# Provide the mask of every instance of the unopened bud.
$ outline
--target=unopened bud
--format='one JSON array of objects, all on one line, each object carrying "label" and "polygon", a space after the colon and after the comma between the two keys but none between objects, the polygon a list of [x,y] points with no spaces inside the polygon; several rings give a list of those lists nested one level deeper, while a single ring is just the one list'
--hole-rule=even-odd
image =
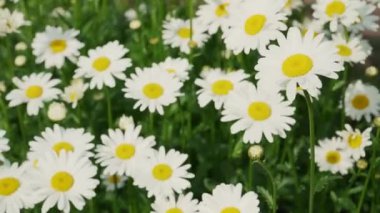
[{"label": "unopened bud", "polygon": [[248,155],[251,160],[259,160],[263,155],[264,151],[262,147],[263,146],[257,145],[251,145],[253,146],[249,147],[248,151]]},{"label": "unopened bud", "polygon": [[373,77],[377,75],[378,73],[378,69],[376,67],[372,66],[368,67],[365,71],[365,74],[369,77]]},{"label": "unopened bud", "polygon": [[360,159],[356,162],[356,166],[361,170],[365,170],[368,166],[368,162],[364,159]]}]

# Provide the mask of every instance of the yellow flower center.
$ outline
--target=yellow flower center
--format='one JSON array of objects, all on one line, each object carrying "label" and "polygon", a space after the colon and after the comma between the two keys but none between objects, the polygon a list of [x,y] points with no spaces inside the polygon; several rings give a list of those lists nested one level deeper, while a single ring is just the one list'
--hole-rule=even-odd
[{"label": "yellow flower center", "polygon": [[286,8],[291,8],[293,0],[287,0],[287,1],[285,5]]},{"label": "yellow flower center", "polygon": [[135,155],[135,146],[131,144],[128,144],[124,143],[126,144],[121,144],[118,146],[117,147],[115,153],[118,158],[123,160],[127,160],[131,158]]},{"label": "yellow flower center", "polygon": [[183,211],[179,208],[171,208],[167,210],[166,213],[183,213]]},{"label": "yellow flower center", "polygon": [[144,95],[150,99],[156,99],[162,96],[164,92],[164,88],[159,84],[155,83],[148,83],[143,87],[143,91]]},{"label": "yellow flower center", "polygon": [[240,210],[238,208],[234,207],[226,207],[228,208],[224,208],[221,212],[222,213],[240,213]]},{"label": "yellow flower center", "polygon": [[9,196],[16,192],[20,186],[20,184],[19,180],[13,177],[5,177],[0,179],[0,195],[3,196]]},{"label": "yellow flower center", "polygon": [[272,112],[271,108],[267,103],[257,101],[259,102],[254,102],[249,105],[248,109],[248,113],[251,118],[256,121],[262,121],[267,119],[271,116]]},{"label": "yellow flower center", "polygon": [[219,5],[218,5],[215,10],[215,13],[217,17],[221,17],[226,16],[228,15],[227,6],[230,4],[228,3],[224,3]]},{"label": "yellow flower center", "polygon": [[346,10],[346,6],[342,1],[338,0],[335,0],[333,1],[327,5],[325,9],[325,13],[330,17],[332,17],[336,15],[342,15]]},{"label": "yellow flower center", "polygon": [[284,75],[291,78],[296,77],[302,76],[306,74],[311,70],[313,66],[313,62],[311,58],[308,56],[304,54],[295,54],[290,56],[283,62],[282,67],[282,71]]},{"label": "yellow flower center", "polygon": [[247,34],[252,36],[258,34],[263,28],[266,22],[266,16],[258,14],[259,15],[253,15],[248,18],[245,23],[245,31]]},{"label": "yellow flower center", "polygon": [[31,85],[33,86],[29,86],[26,90],[25,93],[28,98],[33,99],[41,97],[43,93],[43,88],[41,86],[35,85]]},{"label": "yellow flower center", "polygon": [[369,100],[367,96],[363,94],[358,94],[360,95],[357,95],[353,98],[351,102],[353,107],[358,110],[362,110],[368,107],[369,103]]},{"label": "yellow flower center", "polygon": [[212,92],[217,95],[225,95],[229,94],[229,93],[234,87],[233,83],[231,81],[227,80],[216,80],[212,85]]},{"label": "yellow flower center", "polygon": [[58,40],[53,40],[50,44],[50,48],[53,53],[58,53],[62,52],[66,49],[67,45],[66,41],[64,40],[56,39]]},{"label": "yellow flower center", "polygon": [[362,136],[359,134],[351,134],[348,139],[349,146],[354,149],[359,148],[361,146],[362,142]]},{"label": "yellow flower center", "polygon": [[172,168],[167,164],[158,164],[153,168],[152,173],[153,177],[158,180],[161,181],[165,181],[169,179],[172,176],[173,172]]},{"label": "yellow flower center", "polygon": [[172,68],[170,68],[166,70],[167,72],[172,74],[177,72],[176,71],[176,70]]},{"label": "yellow flower center", "polygon": [[92,65],[95,70],[99,72],[103,72],[104,71],[109,67],[111,62],[109,58],[107,57],[100,57],[94,60]]},{"label": "yellow flower center", "polygon": [[116,175],[111,175],[108,177],[108,181],[112,184],[116,184],[119,183],[121,179],[120,176]]},{"label": "yellow flower center", "polygon": [[71,189],[74,183],[74,179],[72,175],[67,172],[61,171],[62,172],[57,172],[51,179],[51,185],[54,190],[61,192],[66,192]]},{"label": "yellow flower center", "polygon": [[61,141],[57,143],[51,148],[58,154],[63,150],[67,152],[72,152],[74,151],[74,147],[68,142],[64,141]]},{"label": "yellow flower center", "polygon": [[191,37],[191,32],[190,28],[184,27],[180,28],[177,32],[178,36],[183,39],[187,39]]},{"label": "yellow flower center", "polygon": [[351,48],[345,45],[337,45],[338,51],[338,53],[340,56],[347,57],[352,55],[352,51]]},{"label": "yellow flower center", "polygon": [[341,158],[341,154],[337,151],[330,151],[326,153],[326,161],[331,164],[336,164],[340,162]]},{"label": "yellow flower center", "polygon": [[78,98],[78,93],[76,92],[71,92],[69,95],[69,100],[72,102],[76,101]]}]

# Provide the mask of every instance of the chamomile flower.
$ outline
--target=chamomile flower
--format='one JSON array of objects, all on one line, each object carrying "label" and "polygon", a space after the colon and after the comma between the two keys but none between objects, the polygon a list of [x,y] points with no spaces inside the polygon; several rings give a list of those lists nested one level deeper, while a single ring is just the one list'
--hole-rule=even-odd
[{"label": "chamomile flower", "polygon": [[175,58],[167,57],[164,61],[157,64],[152,65],[155,66],[156,66],[161,70],[167,72],[173,75],[183,82],[189,79],[189,71],[192,67],[187,59],[183,58]]},{"label": "chamomile flower", "polygon": [[164,114],[163,106],[164,107],[176,102],[177,98],[181,95],[180,90],[183,84],[179,79],[175,77],[171,74],[166,72],[161,72],[156,66],[151,68],[142,68],[144,69],[137,68],[136,73],[131,75],[125,82],[125,87],[127,87],[123,89],[126,98],[132,98],[138,101],[134,104],[134,108],[140,108],[141,112],[147,109],[152,113],[156,111],[160,114]]},{"label": "chamomile flower", "polygon": [[227,99],[229,95],[236,89],[238,85],[250,76],[243,71],[245,70],[240,70],[228,72],[223,71],[219,68],[212,69],[202,72],[202,78],[195,79],[195,84],[201,87],[197,92],[198,98],[198,102],[201,107],[205,107],[209,102],[214,101],[215,108],[219,110]]},{"label": "chamomile flower", "polygon": [[241,51],[247,54],[252,50],[260,49],[258,50],[260,51],[264,50],[271,40],[275,40],[281,35],[280,31],[288,29],[282,21],[286,20],[285,14],[281,12],[284,2],[281,0],[259,0],[251,1],[247,0],[233,6],[230,10],[229,28],[223,31],[223,36],[227,49],[232,50],[234,54],[239,54]]},{"label": "chamomile flower", "polygon": [[269,142],[273,142],[273,136],[278,135],[282,138],[286,138],[286,131],[290,130],[295,121],[292,117],[296,108],[290,106],[290,101],[285,101],[281,94],[276,90],[272,88],[264,88],[262,84],[257,87],[250,83],[244,83],[232,93],[225,103],[222,113],[223,116],[221,120],[224,122],[235,121],[235,122],[231,127],[231,133],[236,134],[237,132],[244,131],[243,141],[246,143],[260,143],[264,135]]},{"label": "chamomile flower", "polygon": [[343,61],[357,63],[361,63],[363,64],[368,56],[364,50],[362,46],[362,44],[360,39],[361,38],[352,36],[348,38],[341,34],[337,34],[332,36],[332,41],[336,47],[338,55],[340,56]]},{"label": "chamomile flower", "polygon": [[199,8],[196,14],[199,19],[203,24],[207,26],[209,35],[210,34],[215,34],[220,27],[223,30],[228,28],[227,19],[228,21],[229,15],[229,10],[230,0],[205,0],[205,4],[199,6]]},{"label": "chamomile flower", "polygon": [[102,174],[101,177],[102,183],[108,192],[109,191],[115,191],[116,189],[120,189],[125,186],[125,184],[127,180],[127,176],[120,175],[114,174]]},{"label": "chamomile flower", "polygon": [[305,35],[303,36],[299,29],[293,27],[289,29],[286,39],[283,35],[278,40],[278,45],[270,45],[267,51],[262,54],[264,58],[260,58],[255,68],[258,72],[255,77],[265,84],[270,84],[279,85],[281,90],[286,90],[286,93],[288,100],[293,101],[296,95],[296,88],[299,86],[309,93],[314,97],[318,94],[312,92],[322,87],[322,83],[318,76],[323,76],[334,79],[338,78],[338,74],[336,72],[343,70],[343,66],[339,56],[336,53],[336,48],[329,42],[323,40],[323,34],[315,35],[313,31],[307,31]]},{"label": "chamomile flower", "polygon": [[153,151],[153,147],[155,144],[155,140],[154,136],[144,138],[140,136],[141,126],[138,126],[134,128],[129,128],[124,131],[120,129],[110,130],[108,131],[108,135],[101,135],[102,144],[97,146],[96,150],[97,154],[96,153],[97,162],[103,167],[105,167],[104,172],[106,174],[112,174],[132,176],[136,171],[142,161],[149,157]]},{"label": "chamomile flower", "polygon": [[84,94],[88,88],[88,84],[83,82],[83,79],[79,78],[72,80],[72,81],[70,85],[64,88],[64,91],[62,95],[62,98],[65,102],[70,103],[73,108],[75,108],[77,105],[79,100],[80,100],[83,98]]},{"label": "chamomile flower", "polygon": [[140,171],[134,175],[134,184],[142,188],[147,188],[149,198],[153,195],[157,197],[174,196],[174,192],[180,194],[184,190],[191,187],[191,185],[188,179],[190,178],[194,178],[194,174],[193,174],[188,171],[191,167],[190,164],[184,164],[188,157],[188,154],[183,154],[179,152],[172,149],[166,152],[164,147],[161,146],[158,150],[154,152],[151,156],[144,161],[140,161]]},{"label": "chamomile flower", "polygon": [[128,67],[132,66],[131,59],[127,58],[124,58],[124,56],[129,50],[122,45],[117,41],[112,41],[104,45],[88,51],[88,56],[81,56],[77,62],[78,67],[75,71],[74,77],[77,78],[82,77],[91,79],[90,84],[90,89],[96,88],[101,89],[105,85],[112,88],[116,86],[115,78],[124,80],[126,77],[124,72]]},{"label": "chamomile flower", "polygon": [[376,87],[371,85],[365,84],[360,80],[350,84],[347,88],[345,94],[345,114],[352,119],[359,121],[364,117],[368,123],[371,121],[371,117],[380,115],[380,95],[379,91]]},{"label": "chamomile flower", "polygon": [[28,76],[24,76],[20,79],[16,77],[12,78],[13,83],[17,86],[17,89],[12,90],[6,97],[7,100],[10,101],[9,106],[14,107],[24,103],[28,104],[27,105],[27,115],[37,115],[40,108],[43,108],[45,102],[53,100],[58,98],[62,91],[54,87],[61,82],[57,79],[52,79],[52,74],[48,73],[33,73]]},{"label": "chamomile flower", "polygon": [[358,8],[359,16],[358,22],[353,25],[348,29],[354,33],[359,33],[364,31],[367,30],[376,32],[379,28],[379,17],[373,13],[376,9],[376,6],[367,3],[363,1],[360,2],[360,7]]},{"label": "chamomile flower", "polygon": [[334,174],[339,173],[343,175],[347,174],[349,169],[353,167],[353,162],[350,157],[350,153],[345,149],[345,145],[341,138],[333,138],[331,139],[326,139],[319,141],[319,145],[315,147],[315,161],[318,166],[320,171],[329,171]]},{"label": "chamomile flower", "polygon": [[212,194],[206,194],[206,193],[202,195],[202,200],[199,205],[199,211],[202,213],[213,213],[217,212],[224,213],[260,213],[258,196],[255,192],[251,191],[243,194],[243,187],[240,183],[235,185],[229,184],[219,184],[213,189]]},{"label": "chamomile flower", "polygon": [[27,174],[28,168],[26,164],[19,166],[16,163],[11,165],[4,165],[0,166],[0,213],[19,213],[23,209],[32,208],[36,202],[35,197],[36,199],[35,193],[31,190],[31,186]]},{"label": "chamomile flower", "polygon": [[79,155],[76,153],[66,152],[62,151],[58,156],[55,152],[49,152],[44,155],[39,163],[38,169],[32,170],[30,181],[35,193],[39,195],[39,199],[43,202],[41,210],[43,213],[47,212],[56,205],[59,210],[65,213],[70,212],[70,203],[78,210],[83,210],[85,203],[85,199],[90,199],[96,196],[95,189],[100,182],[94,178],[97,172],[97,167],[91,163],[91,162],[87,157]]},{"label": "chamomile flower", "polygon": [[207,29],[198,19],[193,19],[192,30],[190,26],[190,20],[186,20],[171,18],[164,22],[163,27],[163,40],[164,44],[169,45],[173,48],[179,48],[181,52],[190,53],[190,49],[194,47],[202,47],[208,38],[209,36],[205,33]]},{"label": "chamomile flower", "polygon": [[371,135],[372,128],[368,128],[362,132],[358,129],[354,129],[348,124],[345,125],[345,130],[339,131],[338,130],[337,135],[341,137],[346,146],[347,151],[353,159],[357,161],[358,160],[362,157],[365,157],[365,148],[371,145],[372,143],[370,139],[371,138],[370,133]]},{"label": "chamomile flower", "polygon": [[198,213],[198,200],[194,199],[193,200],[193,196],[192,192],[187,194],[180,194],[176,200],[174,196],[164,197],[158,197],[152,205],[152,209],[151,213]]},{"label": "chamomile flower", "polygon": [[323,23],[329,23],[329,28],[332,32],[336,32],[339,26],[344,26],[349,28],[353,24],[359,20],[359,14],[358,9],[360,6],[360,0],[318,0],[312,6],[314,10],[313,16],[319,21]]},{"label": "chamomile flower", "polygon": [[75,63],[80,53],[79,50],[85,45],[76,39],[79,33],[79,31],[72,29],[64,31],[61,27],[57,27],[47,26],[44,32],[37,33],[34,38],[32,43],[33,53],[36,57],[36,63],[44,63],[45,68],[50,68],[54,67],[58,68],[62,68],[64,64],[66,58]]},{"label": "chamomile flower", "polygon": [[88,157],[93,155],[91,151],[95,145],[91,143],[95,137],[89,133],[86,133],[83,128],[64,128],[56,124],[51,128],[46,128],[41,134],[41,136],[36,136],[33,141],[29,142],[30,150],[27,155],[29,160],[34,163],[36,167],[39,167],[39,158],[45,154],[45,153],[54,151],[58,156],[62,151],[67,152],[75,152],[79,155]]},{"label": "chamomile flower", "polygon": [[30,22],[25,20],[24,15],[24,14],[16,10],[11,12],[9,9],[1,9],[0,7],[0,37],[4,36],[7,34],[13,33],[17,33],[19,32],[19,28],[23,26],[30,25]]},{"label": "chamomile flower", "polygon": [[302,0],[286,0],[284,6],[283,5],[283,10],[286,14],[290,15],[292,14],[292,10],[296,10],[303,6],[304,4]]},{"label": "chamomile flower", "polygon": [[6,152],[10,150],[9,144],[8,146],[9,141],[5,136],[6,132],[4,130],[0,129],[0,154],[1,156],[3,152]]}]

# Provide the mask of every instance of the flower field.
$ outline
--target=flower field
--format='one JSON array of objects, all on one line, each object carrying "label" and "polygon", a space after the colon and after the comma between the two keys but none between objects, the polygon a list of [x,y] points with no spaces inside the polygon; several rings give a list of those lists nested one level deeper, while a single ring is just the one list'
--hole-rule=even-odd
[{"label": "flower field", "polygon": [[379,0],[164,0],[58,0],[54,1],[22,0],[0,0],[0,213],[36,212],[191,213],[251,213],[266,212],[313,213],[380,212],[380,99],[376,35],[379,30]]}]

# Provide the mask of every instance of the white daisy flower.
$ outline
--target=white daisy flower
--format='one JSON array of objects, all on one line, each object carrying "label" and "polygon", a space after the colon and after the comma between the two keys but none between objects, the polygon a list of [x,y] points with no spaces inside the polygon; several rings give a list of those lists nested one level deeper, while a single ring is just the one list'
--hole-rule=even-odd
[{"label": "white daisy flower", "polygon": [[205,32],[207,29],[205,25],[200,23],[199,19],[193,19],[192,30],[190,24],[190,20],[183,20],[174,18],[170,18],[164,22],[163,27],[163,40],[164,44],[169,45],[173,48],[179,48],[181,52],[190,53],[190,49],[194,47],[202,47],[206,41],[209,37]]},{"label": "white daisy flower", "polygon": [[153,64],[153,67],[157,67],[161,70],[169,73],[173,75],[178,78],[179,78],[179,80],[183,82],[189,79],[189,71],[192,67],[187,59],[183,58],[175,58],[167,57],[164,61],[157,64]]},{"label": "white daisy flower", "polygon": [[208,33],[212,35],[216,33],[219,28],[223,30],[227,29],[228,27],[227,21],[229,17],[229,10],[230,0],[205,0],[205,4],[199,6],[199,8],[196,13],[196,14],[199,19],[199,21],[203,23],[208,29]]},{"label": "white daisy flower", "polygon": [[354,129],[348,124],[345,125],[345,130],[339,131],[337,131],[337,135],[341,137],[346,146],[347,151],[353,159],[357,161],[358,160],[362,157],[365,157],[365,148],[371,145],[372,144],[371,139],[371,135],[372,128],[368,128],[364,131],[362,133],[359,129]]},{"label": "white daisy flower", "polygon": [[165,148],[161,146],[158,150],[153,153],[150,157],[145,160],[140,162],[140,171],[134,175],[134,184],[141,188],[147,188],[149,198],[153,195],[157,197],[174,196],[174,192],[180,194],[184,190],[191,187],[191,185],[188,179],[190,178],[194,178],[194,174],[193,174],[188,171],[192,165],[188,164],[184,164],[188,157],[188,154],[183,154],[179,152],[172,149],[165,153]]},{"label": "white daisy flower", "polygon": [[373,4],[379,8],[380,8],[380,0],[364,0],[367,2]]},{"label": "white daisy flower", "polygon": [[311,6],[314,10],[313,14],[314,18],[323,23],[329,23],[329,28],[332,32],[336,32],[339,26],[344,26],[350,28],[352,24],[353,24],[359,20],[359,14],[358,9],[360,6],[360,0],[318,0]]},{"label": "white daisy flower", "polygon": [[347,39],[344,34],[336,34],[332,36],[332,41],[336,47],[337,51],[337,53],[341,58],[343,61],[347,62],[360,63],[364,64],[365,61],[368,56],[366,52],[364,50],[362,46],[361,39],[357,37],[352,36]]},{"label": "white daisy flower", "polygon": [[152,113],[156,111],[160,114],[164,114],[163,106],[164,107],[176,102],[177,98],[181,95],[180,90],[184,83],[181,82],[171,74],[166,72],[162,72],[156,67],[151,68],[136,68],[136,73],[132,74],[125,82],[125,87],[127,87],[123,89],[126,98],[132,98],[138,101],[134,104],[134,109],[138,108],[142,111],[148,109]]},{"label": "white daisy flower", "polygon": [[287,15],[291,15],[293,10],[296,10],[303,6],[304,6],[304,4],[303,0],[286,0],[284,6],[283,5],[283,10]]},{"label": "white daisy flower", "polygon": [[270,45],[268,50],[261,54],[265,57],[259,59],[258,63],[254,68],[259,71],[255,77],[265,84],[279,85],[281,90],[286,90],[287,99],[291,101],[295,99],[297,86],[299,86],[308,92],[311,96],[316,97],[317,94],[312,92],[322,87],[322,83],[318,76],[324,76],[330,78],[337,79],[339,74],[335,73],[343,70],[343,66],[339,56],[336,53],[336,49],[331,42],[324,41],[324,34],[315,35],[313,31],[307,31],[305,35],[303,36],[299,29],[293,27],[289,29],[286,39],[283,35],[278,40],[278,45]]},{"label": "white daisy flower", "polygon": [[379,17],[375,14],[374,13],[376,9],[376,5],[369,4],[364,1],[360,1],[360,7],[358,8],[359,16],[358,22],[351,26],[351,27],[348,29],[354,33],[360,33],[366,30],[377,32],[379,28]]},{"label": "white daisy flower", "polygon": [[85,45],[76,39],[79,33],[79,31],[72,29],[65,31],[60,27],[47,26],[44,32],[36,34],[31,45],[33,49],[33,53],[36,57],[36,63],[44,63],[45,68],[50,68],[54,67],[58,68],[62,68],[64,64],[66,57],[72,62],[76,62],[77,58],[80,54],[79,50]]},{"label": "white daisy flower", "polygon": [[308,17],[304,17],[302,23],[299,22],[295,20],[292,24],[295,28],[296,27],[300,28],[302,33],[305,34],[306,34],[307,31],[313,31],[315,34],[316,35],[320,33],[323,33],[324,29],[323,28],[323,23],[321,23],[315,20]]},{"label": "white daisy flower", "polygon": [[54,151],[58,156],[62,151],[67,152],[74,152],[79,154],[77,155],[85,156],[89,157],[94,155],[90,150],[94,148],[94,144],[90,143],[94,140],[94,136],[89,133],[86,133],[83,128],[68,128],[66,129],[56,124],[51,128],[46,128],[42,133],[41,131],[41,136],[36,136],[33,141],[29,142],[30,149],[27,155],[29,160],[29,161],[33,163],[35,167],[39,167],[39,160],[45,153]]},{"label": "white daisy flower", "polygon": [[3,152],[6,152],[10,150],[9,143],[8,145],[9,141],[5,136],[6,132],[4,130],[0,129],[0,154],[1,156]]},{"label": "white daisy flower", "polygon": [[345,148],[345,145],[341,138],[334,138],[330,139],[319,140],[319,145],[315,147],[315,161],[318,166],[320,171],[329,171],[334,174],[339,173],[343,175],[347,174],[349,169],[353,167],[353,162],[349,154]]},{"label": "white daisy flower", "polygon": [[131,59],[127,58],[123,58],[125,54],[130,51],[122,45],[117,41],[109,42],[103,46],[92,49],[88,51],[88,57],[82,56],[79,59],[77,63],[78,67],[75,71],[74,79],[75,78],[83,77],[91,79],[90,84],[90,89],[96,88],[98,89],[102,89],[104,84],[105,85],[112,88],[116,86],[115,78],[124,80],[126,77],[124,72],[127,68],[132,66]]},{"label": "white daisy flower", "polygon": [[176,200],[174,196],[166,197],[158,197],[152,205],[152,209],[151,213],[198,213],[198,200],[194,199],[193,200],[193,196],[192,192],[187,194],[179,194],[177,199]]},{"label": "white daisy flower", "polygon": [[20,79],[15,76],[12,80],[17,87],[18,88],[13,90],[6,96],[6,100],[10,101],[9,106],[14,107],[24,103],[28,104],[27,105],[27,115],[37,115],[40,108],[43,108],[44,102],[50,101],[58,98],[62,91],[54,87],[61,82],[57,79],[52,79],[52,73],[33,73],[28,76],[24,76]]},{"label": "white daisy flower", "polygon": [[276,40],[281,34],[280,30],[286,30],[287,26],[282,21],[286,20],[285,13],[281,12],[284,2],[283,0],[257,0],[253,1],[247,0],[235,5],[230,8],[229,28],[223,31],[223,38],[227,48],[235,54],[239,54],[241,51],[247,54],[252,50],[260,49],[258,51],[263,51],[271,40]]},{"label": "white daisy flower", "polygon": [[202,213],[255,213],[260,213],[258,196],[255,192],[251,191],[243,194],[243,187],[240,183],[235,185],[229,184],[219,184],[213,189],[212,194],[206,194],[206,193],[202,195],[202,200],[199,205],[199,211]]},{"label": "white daisy flower", "polygon": [[16,163],[11,165],[4,165],[0,166],[0,213],[19,213],[23,209],[32,208],[36,202],[36,197],[34,193],[31,188],[30,181],[28,178],[27,172],[29,168],[25,165],[18,166]]},{"label": "white daisy flower", "polygon": [[364,117],[368,123],[371,121],[371,116],[380,116],[380,94],[378,89],[374,86],[362,83],[362,81],[360,80],[350,84],[347,88],[345,94],[345,114],[352,119],[359,121]]},{"label": "white daisy flower", "polygon": [[95,189],[100,182],[94,178],[97,172],[97,167],[93,165],[89,159],[76,153],[66,152],[61,151],[59,156],[54,152],[45,153],[39,162],[38,169],[32,170],[30,181],[36,195],[38,195],[43,204],[41,210],[42,213],[46,213],[50,209],[56,205],[59,210],[65,213],[69,213],[71,208],[70,203],[78,210],[83,210],[85,203],[85,199],[90,199],[96,196]]},{"label": "white daisy flower", "polygon": [[127,176],[123,176],[115,174],[109,175],[111,174],[102,174],[101,177],[101,181],[104,186],[105,186],[107,192],[108,191],[115,191],[116,189],[120,189],[125,186],[125,184],[127,180]]},{"label": "white daisy flower", "polygon": [[104,172],[106,174],[113,174],[130,176],[133,175],[140,164],[143,161],[152,154],[154,148],[152,148],[155,144],[155,140],[154,136],[144,138],[140,136],[141,126],[138,126],[134,128],[127,128],[124,132],[120,129],[108,130],[108,135],[101,135],[102,144],[97,146],[96,150],[96,154],[97,162],[103,167],[105,167]]},{"label": "white daisy flower", "polygon": [[72,81],[70,85],[64,88],[64,91],[62,95],[62,98],[65,102],[70,103],[73,108],[76,108],[77,105],[79,100],[80,100],[83,98],[84,94],[88,88],[88,84],[83,82],[83,79],[79,78],[72,80]]},{"label": "white daisy flower", "polygon": [[245,81],[250,76],[243,71],[245,70],[240,70],[228,72],[223,71],[219,68],[211,69],[206,71],[202,73],[202,78],[195,79],[195,84],[201,88],[197,92],[199,105],[203,108],[210,102],[214,102],[215,107],[218,111],[222,107],[224,103],[227,99],[230,94],[237,88],[240,83]]},{"label": "white daisy flower", "polygon": [[7,35],[5,34],[15,33],[19,33],[19,29],[20,27],[30,25],[30,22],[25,20],[24,15],[23,13],[16,11],[16,10],[11,12],[8,8],[2,9],[0,7],[0,37]]}]

